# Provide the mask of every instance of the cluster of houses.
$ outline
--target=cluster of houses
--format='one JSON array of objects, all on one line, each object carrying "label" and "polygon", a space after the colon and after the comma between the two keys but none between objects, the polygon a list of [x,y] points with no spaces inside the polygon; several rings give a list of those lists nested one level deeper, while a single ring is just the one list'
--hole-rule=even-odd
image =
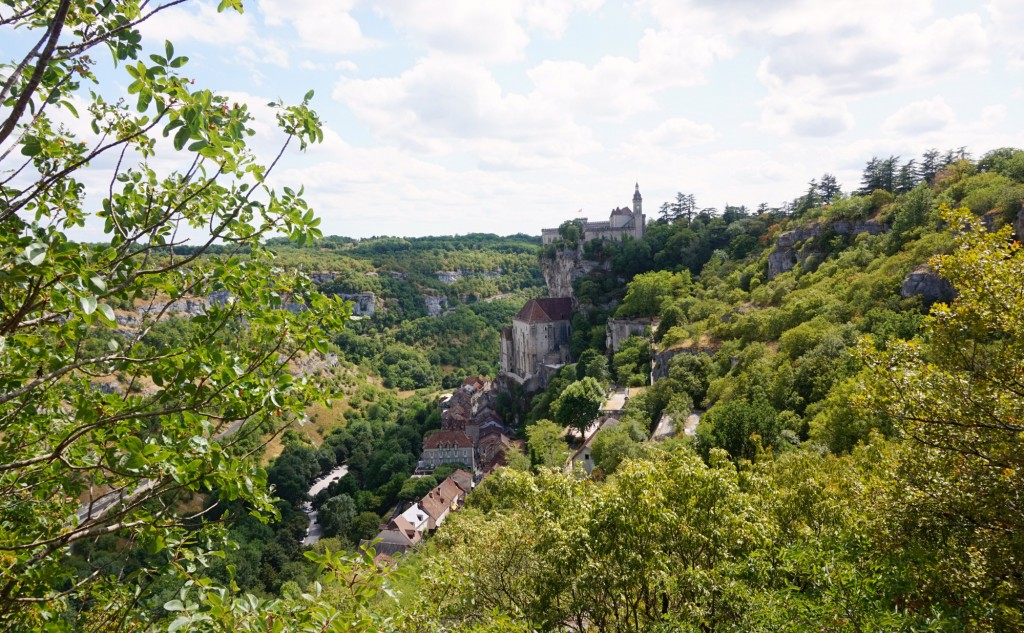
[{"label": "cluster of houses", "polygon": [[450,395],[440,399],[442,429],[424,436],[422,453],[418,471],[426,473],[443,464],[460,464],[486,474],[507,463],[507,458],[511,451],[522,451],[522,442],[511,440],[512,433],[494,407],[496,396],[492,383],[484,377],[469,377]]},{"label": "cluster of houses", "polygon": [[[449,514],[459,508],[474,485],[474,475],[464,470],[458,469],[421,499],[383,525],[374,539],[374,547],[379,563],[410,550],[419,544],[429,534],[441,526]],[[368,546],[370,541],[362,541],[361,546]]]},{"label": "cluster of houses", "polygon": [[511,433],[494,407],[495,397],[491,382],[483,377],[469,377],[454,392],[441,398],[442,428],[424,437],[422,454],[415,475],[427,475],[441,465],[452,464],[461,466],[422,498],[381,526],[374,546],[378,557],[390,558],[413,548],[443,523],[448,514],[458,509],[477,481],[476,473],[483,477],[506,464],[511,451],[523,452],[523,441],[510,439]]}]

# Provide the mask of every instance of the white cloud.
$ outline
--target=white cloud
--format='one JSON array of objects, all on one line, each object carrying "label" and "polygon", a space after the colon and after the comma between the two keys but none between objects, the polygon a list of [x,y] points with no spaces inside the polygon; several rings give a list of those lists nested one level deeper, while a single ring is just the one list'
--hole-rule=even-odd
[{"label": "white cloud", "polygon": [[940,95],[930,99],[911,103],[903,107],[886,119],[882,125],[882,129],[886,131],[909,135],[914,135],[941,130],[952,124],[955,120],[955,112]]},{"label": "white cloud", "polygon": [[[330,81],[335,99],[316,103],[324,120],[338,127],[325,129],[325,142],[301,156],[289,151],[274,182],[304,185],[328,232],[358,235],[536,231],[574,216],[577,208],[596,218],[629,201],[634,180],[639,180],[649,213],[679,190],[696,194],[700,205],[778,203],[803,193],[808,180],[826,171],[836,174],[848,189],[856,188],[864,162],[873,155],[916,157],[927,147],[968,147],[976,157],[997,146],[1024,146],[1021,79],[1024,63],[1024,4],[1018,0],[955,3],[921,0],[504,0],[499,2],[394,0],[376,6],[357,0],[327,2],[259,0],[245,16],[216,14],[211,0],[194,0],[184,17],[154,21],[160,39],[191,40],[197,83],[213,86],[227,74],[261,116],[255,148],[264,160],[280,140],[258,94],[299,94],[311,86],[321,95]],[[213,83],[201,75],[206,60],[217,60]],[[260,77],[268,88],[255,87],[249,75]],[[954,99],[950,86],[973,97]],[[235,71],[245,60],[251,73]]]},{"label": "white cloud", "polygon": [[259,0],[258,6],[266,25],[272,27],[291,26],[297,38],[297,47],[333,54],[346,53],[374,47],[377,43],[363,35],[360,24],[350,13],[355,4],[354,0],[334,0],[330,2],[277,0]]},{"label": "white cloud", "polygon": [[551,38],[561,38],[572,15],[577,12],[593,12],[601,6],[604,0],[503,0],[499,2],[481,2],[477,0],[447,0],[440,9],[437,2],[429,0],[393,0],[377,10],[419,46],[434,54],[444,54],[484,62],[507,62],[523,60],[530,40],[530,31],[536,30]]},{"label": "white cloud", "polygon": [[1006,105],[999,104],[983,107],[981,118],[982,123],[986,125],[991,126],[1002,124],[1007,117],[1009,109]]},{"label": "white cloud", "polygon": [[430,51],[483,61],[513,61],[522,59],[529,37],[520,22],[521,4],[517,2],[480,2],[476,0],[448,0],[441,9],[436,2],[429,0],[394,0],[381,10],[399,29],[409,35],[414,42]]},{"label": "white cloud", "polygon": [[731,52],[722,39],[696,36],[684,37],[672,32],[647,29],[638,43],[636,60],[621,56],[605,56],[591,67],[577,61],[544,61],[527,72],[539,94],[559,107],[580,116],[589,116],[619,121],[634,114],[658,110],[658,95],[671,88],[700,85],[706,81],[706,72],[716,59],[728,56]]},{"label": "white cloud", "polygon": [[531,168],[598,149],[590,131],[574,123],[567,115],[535,95],[505,93],[490,71],[479,65],[462,62],[446,57],[427,57],[397,77],[366,79],[341,79],[335,87],[334,97],[343,102],[381,139],[424,154],[447,155],[466,151],[485,164]]},{"label": "white cloud", "polygon": [[[763,54],[756,76],[767,89],[767,96],[760,101],[763,128],[785,135],[830,136],[848,131],[854,123],[850,103],[876,93],[926,86],[961,72],[987,70],[990,50],[984,23],[975,11],[949,17],[936,15],[932,0],[908,0],[896,3],[886,0],[777,0],[769,3],[749,0],[642,0],[639,5],[653,16],[664,29],[674,32],[698,33],[705,38],[720,38],[729,47],[741,47]],[[1012,0],[994,0],[993,4],[1010,4]]]},{"label": "white cloud", "polygon": [[142,23],[140,30],[147,41],[155,43],[167,40],[177,43],[193,41],[209,45],[223,46],[232,52],[253,71],[256,63],[287,67],[289,63],[288,51],[278,42],[271,38],[259,34],[250,13],[239,14],[232,10],[218,11],[211,2],[193,2],[163,10],[155,18]]},{"label": "white cloud", "polygon": [[525,4],[523,11],[526,25],[531,29],[535,29],[553,38],[558,38],[562,37],[572,14],[578,11],[589,12],[594,12],[602,6],[605,0],[528,0]]},{"label": "white cloud", "polygon": [[768,96],[758,102],[761,109],[761,128],[777,135],[792,135],[802,137],[825,137],[838,135],[852,128],[854,124],[854,118],[845,101],[837,99],[824,99],[808,94],[793,94],[783,90],[770,90]]},{"label": "white cloud", "polygon": [[713,126],[709,124],[700,124],[683,117],[674,117],[666,120],[652,130],[640,132],[635,136],[635,140],[642,146],[663,148],[671,150],[680,149],[712,141],[717,136]]},{"label": "white cloud", "polygon": [[1024,69],[1024,39],[1020,36],[1024,30],[1024,4],[1016,0],[992,0],[985,6],[991,18],[990,36],[993,44],[1000,47],[1008,52],[1010,66],[1018,70]]}]

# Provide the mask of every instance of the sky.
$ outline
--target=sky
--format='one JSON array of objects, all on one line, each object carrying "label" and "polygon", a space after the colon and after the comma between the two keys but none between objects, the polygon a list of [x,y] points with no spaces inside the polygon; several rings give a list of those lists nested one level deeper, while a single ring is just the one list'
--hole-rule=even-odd
[{"label": "sky", "polygon": [[700,207],[779,205],[806,192],[808,180],[833,172],[847,191],[857,188],[863,165],[873,156],[915,158],[928,149],[968,148],[975,157],[1000,146],[1024,147],[1024,4],[1021,0],[961,1],[903,0],[417,0],[258,0],[247,2],[245,14],[217,13],[214,2],[193,1],[165,12],[145,25],[143,35],[155,51],[166,38],[191,59],[184,72],[197,82],[250,105],[258,118],[255,148],[268,163],[278,141],[266,101],[298,102],[309,88],[315,90],[313,105],[325,123],[325,143],[287,155],[273,182],[303,187],[327,234],[367,237],[377,235],[423,236],[478,232],[534,234],[572,218],[606,219],[613,207],[628,206],[638,182],[649,219],[678,192],[693,194]]}]

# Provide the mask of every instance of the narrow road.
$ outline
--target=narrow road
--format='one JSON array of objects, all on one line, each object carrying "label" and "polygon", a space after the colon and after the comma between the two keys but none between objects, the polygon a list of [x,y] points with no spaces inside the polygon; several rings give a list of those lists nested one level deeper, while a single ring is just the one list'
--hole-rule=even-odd
[{"label": "narrow road", "polygon": [[[318,513],[312,509],[311,505],[304,505],[303,508],[310,522],[306,535],[302,541],[302,546],[311,546],[316,543],[322,538],[323,530],[317,519]],[[332,483],[339,480],[347,474],[348,470],[348,466],[343,464],[337,467],[325,476],[315,482],[306,493],[310,498],[314,497],[321,491],[326,489]]]}]

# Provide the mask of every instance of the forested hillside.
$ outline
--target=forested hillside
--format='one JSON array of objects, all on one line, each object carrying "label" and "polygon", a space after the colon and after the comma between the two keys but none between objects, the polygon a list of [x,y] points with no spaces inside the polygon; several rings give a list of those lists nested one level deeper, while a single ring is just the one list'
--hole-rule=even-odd
[{"label": "forested hillside", "polygon": [[523,235],[507,237],[479,234],[453,237],[352,239],[327,236],[301,248],[279,238],[267,242],[281,265],[311,273],[320,291],[331,296],[374,292],[376,309],[373,315],[351,321],[334,339],[342,355],[381,376],[384,386],[407,390],[429,387],[451,387],[471,375],[494,375],[497,371],[498,330],[506,324],[526,299],[542,293],[543,279],[536,259],[540,240]]},{"label": "forested hillside", "polygon": [[[1017,630],[1022,624],[1024,589],[1015,562],[1022,555],[1016,498],[1023,485],[1020,456],[1022,353],[1021,255],[1013,231],[1024,224],[1024,151],[996,150],[975,161],[953,154],[931,174],[923,170],[903,185],[887,176],[878,182],[879,160],[867,164],[864,189],[851,195],[814,188],[787,209],[717,213],[670,203],[643,241],[581,245],[590,257],[611,261],[609,273],[576,282],[583,309],[574,324],[579,365],[568,367],[535,402],[532,419],[558,415],[557,403],[584,375],[645,385],[653,353],[654,384],[631,399],[622,423],[600,431],[591,446],[596,468],[591,478],[541,469],[537,474],[503,471],[474,493],[471,506],[440,534],[426,559],[421,599],[446,622],[472,629],[495,611],[540,630],[840,630]],[[602,321],[611,315],[658,317],[652,340],[630,339],[608,365],[588,351],[603,346]],[[695,434],[654,445],[645,440],[663,413],[681,421],[694,407],[705,410]],[[535,457],[560,440],[527,430]],[[631,278],[624,295],[615,289],[621,277]]]}]

